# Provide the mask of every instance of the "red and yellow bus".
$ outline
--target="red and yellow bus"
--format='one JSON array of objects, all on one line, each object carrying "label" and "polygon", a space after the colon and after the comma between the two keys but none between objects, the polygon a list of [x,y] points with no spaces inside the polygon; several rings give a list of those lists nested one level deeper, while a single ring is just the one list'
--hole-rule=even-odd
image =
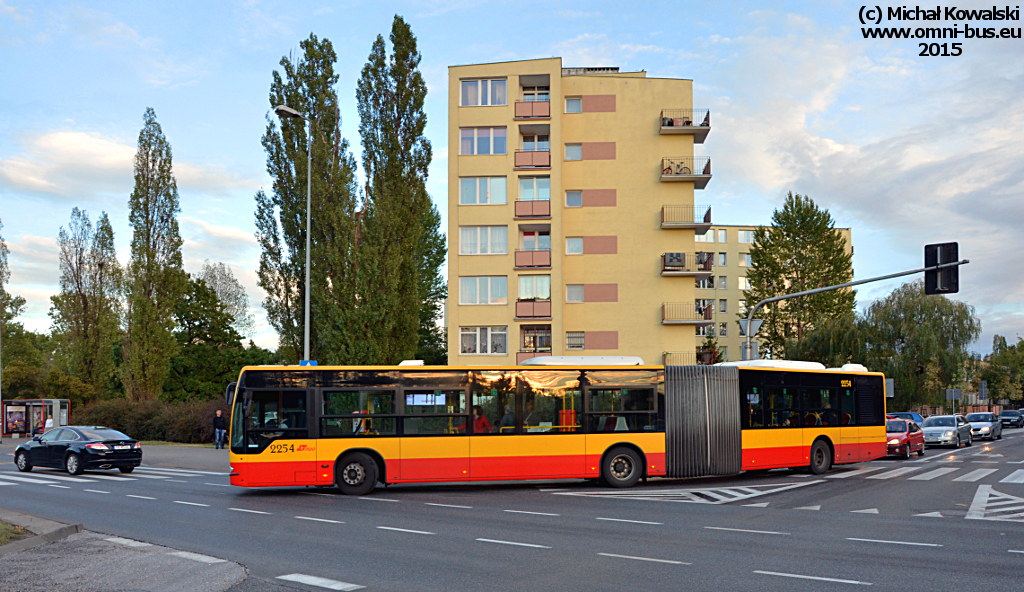
[{"label": "red and yellow bus", "polygon": [[246,487],[337,486],[347,494],[365,495],[378,484],[580,478],[599,479],[615,487],[628,487],[647,477],[686,477],[736,474],[740,471],[803,466],[820,475],[833,465],[877,459],[886,455],[884,377],[855,366],[829,370],[817,364],[766,361],[710,366],[619,365],[566,357],[540,359],[536,364],[494,368],[427,366],[335,367],[246,367],[226,392],[227,403],[233,405],[230,437],[232,484]]}]

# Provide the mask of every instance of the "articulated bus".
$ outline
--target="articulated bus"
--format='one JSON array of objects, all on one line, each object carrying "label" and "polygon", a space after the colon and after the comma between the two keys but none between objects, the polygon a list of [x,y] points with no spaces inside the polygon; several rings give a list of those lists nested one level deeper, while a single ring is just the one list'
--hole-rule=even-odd
[{"label": "articulated bus", "polygon": [[226,392],[227,404],[233,405],[230,432],[231,484],[244,487],[337,486],[347,494],[364,495],[379,484],[554,479],[598,479],[613,487],[627,487],[649,477],[689,477],[738,474],[742,471],[804,467],[819,475],[834,465],[878,459],[886,454],[884,377],[855,364],[828,370],[819,364],[765,360],[709,366],[624,365],[612,358],[553,357],[509,367],[384,366],[378,367],[246,367]]}]

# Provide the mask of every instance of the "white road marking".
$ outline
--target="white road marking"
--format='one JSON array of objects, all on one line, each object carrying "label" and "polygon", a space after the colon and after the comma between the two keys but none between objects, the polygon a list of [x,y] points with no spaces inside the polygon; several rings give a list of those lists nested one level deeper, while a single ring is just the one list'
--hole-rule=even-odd
[{"label": "white road marking", "polygon": [[178,501],[176,500],[171,503],[194,506],[203,507],[210,507],[208,504],[204,504],[184,501]]},{"label": "white road marking", "polygon": [[547,492],[566,491],[570,491],[570,489],[566,488],[538,488],[538,491]]},{"label": "white road marking", "polygon": [[141,466],[136,469],[139,470],[167,473],[182,473],[194,475],[219,475],[221,476],[229,474],[224,472],[217,472],[183,469],[166,468],[147,466]]},{"label": "white road marking", "polygon": [[901,476],[921,469],[923,467],[903,467],[891,471],[867,477],[869,479],[889,479]]},{"label": "white road marking", "polygon": [[1000,483],[1024,483],[1024,469],[1018,469],[1000,481]]},{"label": "white road marking", "polygon": [[869,508],[871,509],[867,509],[851,511],[851,513],[856,513],[875,514],[879,514],[879,512],[877,508]]},{"label": "white road marking", "polygon": [[170,476],[158,475],[154,475],[140,474],[136,472],[132,474],[138,478],[148,479],[161,480],[165,480],[170,478]]},{"label": "white road marking", "polygon": [[[156,474],[148,476],[157,477],[161,476],[174,477],[195,477],[199,475],[198,473],[189,472],[185,471],[177,471],[161,470]],[[152,472],[152,469],[142,469],[141,467],[137,470],[145,472]]]},{"label": "white road marking", "polygon": [[867,473],[880,470],[886,467],[873,467],[869,468],[864,468],[836,473],[825,476],[826,479],[843,479],[863,475]]},{"label": "white road marking", "polygon": [[157,498],[145,496],[127,494],[126,497],[149,500],[156,500]]},{"label": "white road marking", "polygon": [[1000,461],[971,461],[972,464],[999,464]]},{"label": "white road marking", "polygon": [[1010,553],[1013,553],[1024,554],[1024,550],[1011,550],[1013,549],[1007,551]]},{"label": "white road marking", "polygon": [[16,483],[6,482],[0,482],[0,486],[9,485],[16,485]]},{"label": "white road marking", "polygon": [[916,517],[928,517],[941,518],[945,517],[939,512],[938,511],[934,512],[930,512],[918,514],[913,515]]},{"label": "white road marking", "polygon": [[618,558],[635,560],[670,564],[681,565],[692,565],[692,563],[670,560],[651,558],[605,553],[596,553],[600,556]]},{"label": "white road marking", "polygon": [[790,535],[790,533],[769,531],[753,530],[723,527],[705,526],[705,530],[706,529],[737,532],[754,533],[760,534],[783,535]]},{"label": "white road marking", "polygon": [[336,524],[344,524],[344,522],[333,520],[311,517],[300,516],[296,516],[293,518],[304,520]]},{"label": "white road marking", "polygon": [[912,546],[939,547],[945,546],[941,544],[924,543],[912,542],[894,541],[870,539],[854,538],[847,537],[847,540],[861,542],[865,542],[887,544],[905,545]]},{"label": "white road marking", "polygon": [[110,492],[101,490],[88,489],[84,489],[84,491],[88,492],[104,494],[110,494]]},{"label": "white road marking", "polygon": [[166,482],[185,483],[190,483],[187,481],[172,479],[166,479],[165,483]]},{"label": "white road marking", "polygon": [[229,484],[221,484],[207,483],[203,483],[206,485],[212,486],[229,487],[233,487]]},{"label": "white road marking", "polygon": [[194,561],[209,564],[223,563],[225,560],[205,555],[183,551],[174,552],[168,553],[170,555],[180,557]]},{"label": "white road marking", "polygon": [[1002,521],[1024,522],[1024,498],[1013,496],[996,491],[989,485],[979,485],[971,505],[964,519],[976,519]]},{"label": "white road marking", "polygon": [[597,517],[596,520],[608,521],[630,523],[640,524],[655,525],[663,525],[663,523],[657,522],[634,520],[622,519],[601,517]]},{"label": "white road marking", "polygon": [[958,471],[958,468],[946,467],[938,468],[931,471],[908,478],[908,480],[926,481],[931,480],[940,476]]},{"label": "white road marking", "polygon": [[472,506],[456,505],[449,504],[433,503],[425,502],[425,505],[428,505],[440,507],[456,508],[461,509],[472,509]]},{"label": "white road marking", "polygon": [[68,486],[53,484],[49,484],[48,486],[56,488],[70,489],[70,487]]},{"label": "white road marking", "polygon": [[327,589],[341,591],[352,591],[365,588],[358,585],[325,578],[302,574],[286,574],[288,575],[278,576],[277,579],[305,584]]},{"label": "white road marking", "polygon": [[54,482],[50,481],[28,477],[24,477],[15,475],[11,475],[1,474],[0,479],[6,479],[19,482],[38,484],[50,484]]},{"label": "white road marking", "polygon": [[763,508],[768,506],[770,502],[763,502],[761,503],[744,504],[745,507],[758,507]]},{"label": "white road marking", "polygon": [[132,481],[137,480],[134,478],[124,477],[107,475],[95,474],[90,473],[87,477],[91,478],[114,481]]},{"label": "white road marking", "polygon": [[84,478],[79,478],[53,474],[46,472],[39,472],[38,475],[42,478],[59,480],[60,481],[81,483],[94,482],[94,481]]},{"label": "white road marking", "polygon": [[490,539],[481,538],[477,538],[476,541],[498,544],[536,548],[549,549],[552,547],[541,545],[526,543],[506,541]]},{"label": "white road marking", "polygon": [[997,472],[997,469],[977,469],[952,480],[955,482],[975,482],[993,473]]},{"label": "white road marking", "polygon": [[508,510],[504,510],[504,512],[510,513],[527,514],[532,515],[549,516],[556,517],[561,515],[559,514],[527,511],[513,510]]},{"label": "white road marking", "polygon": [[805,510],[816,511],[820,511],[821,507],[820,505],[813,505],[815,506],[810,506],[794,508],[797,510]]},{"label": "white road marking", "polygon": [[252,510],[240,508],[229,507],[228,510],[249,513],[265,515],[271,515],[271,513],[267,512]]},{"label": "white road marking", "polygon": [[434,535],[437,533],[424,531],[406,529],[393,527],[381,526],[376,527],[379,529],[391,531],[411,533],[415,534],[428,535]]},{"label": "white road marking", "polygon": [[145,547],[152,546],[148,543],[119,537],[110,537],[105,539],[107,541],[131,547]]},{"label": "white road marking", "polygon": [[783,577],[820,581],[858,585],[870,586],[873,583],[859,581],[820,577],[769,571],[754,570],[754,573]]},{"label": "white road marking", "polygon": [[300,491],[299,493],[301,494],[319,496],[321,496],[338,497],[333,494],[314,492]]},{"label": "white road marking", "polygon": [[[401,500],[386,498],[384,498],[363,496],[358,498],[362,500],[378,501],[389,502],[394,502],[396,503],[401,501]],[[322,495],[327,495],[325,494],[319,494]]]}]

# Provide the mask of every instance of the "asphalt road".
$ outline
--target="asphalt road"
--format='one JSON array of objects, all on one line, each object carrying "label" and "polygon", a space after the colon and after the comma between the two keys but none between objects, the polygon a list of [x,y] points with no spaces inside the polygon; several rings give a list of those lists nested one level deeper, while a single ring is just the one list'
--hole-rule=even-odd
[{"label": "asphalt road", "polygon": [[9,456],[0,461],[0,504],[13,509],[84,523],[87,529],[234,561],[251,570],[245,590],[260,590],[261,583],[306,589],[429,590],[828,590],[866,587],[896,590],[1024,590],[1024,430],[1008,430],[1003,440],[955,450],[930,449],[924,459],[877,461],[831,471],[822,477],[787,470],[738,477],[679,481],[653,480],[630,490],[613,490],[579,481],[539,482],[494,485],[392,486],[361,498],[344,496],[326,488],[251,490],[230,487],[225,474],[144,466],[131,475],[94,471],[75,478],[50,469],[17,474]]}]

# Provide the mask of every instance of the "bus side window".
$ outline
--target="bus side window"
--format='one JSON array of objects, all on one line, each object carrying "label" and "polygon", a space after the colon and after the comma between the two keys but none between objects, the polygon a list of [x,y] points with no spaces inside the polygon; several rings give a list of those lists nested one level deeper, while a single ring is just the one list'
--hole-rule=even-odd
[{"label": "bus side window", "polygon": [[768,387],[766,391],[768,402],[767,426],[772,427],[798,427],[800,423],[799,411],[795,397],[796,389],[784,387]]},{"label": "bus side window", "polygon": [[855,399],[855,395],[852,388],[843,388],[840,392],[840,403],[839,426],[850,426],[857,425],[856,418]]},{"label": "bus side window", "polygon": [[763,404],[760,391],[757,387],[751,387],[748,392],[743,394],[743,400],[741,400],[742,425],[742,429],[759,428],[764,427],[763,410]]}]

